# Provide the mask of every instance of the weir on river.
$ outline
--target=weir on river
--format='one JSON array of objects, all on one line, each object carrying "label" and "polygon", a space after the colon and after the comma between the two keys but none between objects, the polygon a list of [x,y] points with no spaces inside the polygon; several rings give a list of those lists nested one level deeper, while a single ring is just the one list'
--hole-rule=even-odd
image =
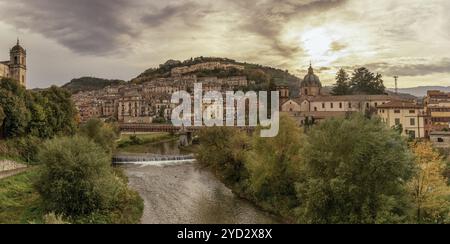
[{"label": "weir on river", "polygon": [[152,163],[177,162],[191,162],[195,161],[195,157],[193,154],[187,155],[165,155],[145,154],[138,154],[134,155],[114,155],[112,160],[114,164],[123,164],[132,163],[139,164]]}]

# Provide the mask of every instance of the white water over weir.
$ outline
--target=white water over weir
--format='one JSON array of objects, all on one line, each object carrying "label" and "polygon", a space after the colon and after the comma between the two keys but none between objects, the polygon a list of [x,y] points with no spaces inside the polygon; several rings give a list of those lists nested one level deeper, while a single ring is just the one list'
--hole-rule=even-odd
[{"label": "white water over weir", "polygon": [[138,155],[114,155],[112,160],[114,164],[128,164],[149,165],[153,165],[157,166],[177,164],[191,163],[195,162],[195,157],[193,154],[187,155],[165,155],[143,154]]}]

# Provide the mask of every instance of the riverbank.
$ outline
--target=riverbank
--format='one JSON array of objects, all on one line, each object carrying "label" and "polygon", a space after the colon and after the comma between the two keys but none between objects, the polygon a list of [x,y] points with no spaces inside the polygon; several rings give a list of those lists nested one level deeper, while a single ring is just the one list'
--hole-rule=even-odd
[{"label": "riverbank", "polygon": [[35,180],[37,176],[37,169],[30,169],[28,171],[0,180],[0,224],[20,224],[39,223],[43,223],[43,217],[44,213],[41,207],[41,203],[39,194],[35,190],[32,184]]},{"label": "riverbank", "polygon": [[[24,172],[0,180],[0,224],[28,224],[33,223],[38,224],[42,224],[46,223],[46,212],[40,196],[33,185],[39,175],[38,168],[31,168]],[[143,209],[143,202],[136,192],[130,190],[130,196],[125,208],[119,211],[114,211],[102,213],[96,213],[95,215],[82,217],[66,222],[85,223],[89,223],[94,224],[98,223],[125,224],[135,224],[140,223]],[[128,180],[122,170],[115,168],[116,176],[123,178],[126,182]]]},{"label": "riverbank", "polygon": [[168,133],[161,132],[163,133],[157,133],[136,133],[138,134],[130,133],[123,133],[117,143],[117,147],[116,152],[118,154],[139,154],[152,153],[151,146],[157,144],[179,140],[175,135]]}]

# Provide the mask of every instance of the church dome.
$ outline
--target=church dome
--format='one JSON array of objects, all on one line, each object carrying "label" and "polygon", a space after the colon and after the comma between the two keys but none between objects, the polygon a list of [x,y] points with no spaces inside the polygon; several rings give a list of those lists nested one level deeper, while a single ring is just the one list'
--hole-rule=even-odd
[{"label": "church dome", "polygon": [[24,53],[26,52],[24,48],[20,45],[19,40],[17,40],[17,44],[11,49],[11,53],[21,52]]},{"label": "church dome", "polygon": [[308,73],[304,78],[300,85],[302,87],[322,87],[322,85],[318,76],[314,74],[314,71],[311,65],[310,66],[308,70]]}]

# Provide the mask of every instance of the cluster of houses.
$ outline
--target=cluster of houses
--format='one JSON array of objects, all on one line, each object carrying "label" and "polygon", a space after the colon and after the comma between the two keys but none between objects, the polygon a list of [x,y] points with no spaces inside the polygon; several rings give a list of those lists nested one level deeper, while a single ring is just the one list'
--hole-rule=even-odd
[{"label": "cluster of houses", "polygon": [[122,123],[151,123],[155,121],[169,120],[171,116],[171,112],[175,105],[170,102],[173,93],[179,91],[193,91],[195,83],[202,83],[204,91],[226,91],[239,89],[243,87],[247,87],[253,81],[248,81],[245,76],[233,76],[224,78],[212,77],[198,77],[194,75],[186,76],[162,78],[155,79],[141,84],[129,83],[125,85],[109,86],[101,90],[81,92],[73,95],[73,99],[78,110],[81,122],[86,121],[92,118],[99,118],[105,120],[113,120]]},{"label": "cluster of houses", "polygon": [[335,96],[324,93],[319,77],[315,73],[311,66],[300,85],[300,96],[296,98],[289,97],[289,87],[280,87],[281,111],[288,114],[297,120],[300,126],[312,120],[318,122],[327,118],[347,116],[350,113],[358,112],[379,114],[377,115],[390,127],[400,128],[403,134],[412,138],[429,138],[438,147],[450,147],[450,104],[450,93],[446,93],[438,91],[429,91],[421,104],[416,100],[406,100],[399,96],[395,95],[357,95]]}]

